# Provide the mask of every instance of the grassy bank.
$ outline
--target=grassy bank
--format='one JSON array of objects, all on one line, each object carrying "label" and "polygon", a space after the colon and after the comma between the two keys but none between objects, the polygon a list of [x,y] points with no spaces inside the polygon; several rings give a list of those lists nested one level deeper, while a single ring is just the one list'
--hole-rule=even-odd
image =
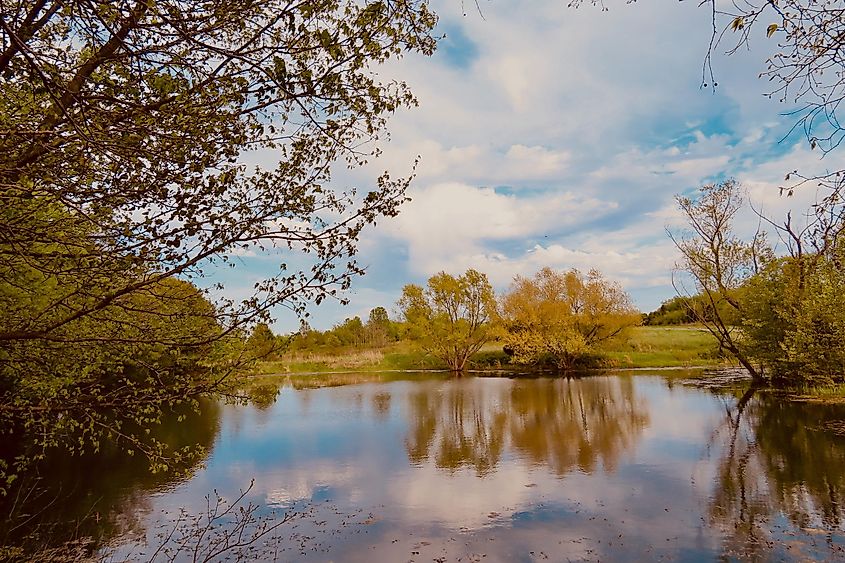
[{"label": "grassy bank", "polygon": [[[626,342],[613,343],[597,351],[597,365],[601,367],[620,368],[678,367],[724,365],[724,360],[718,357],[718,347],[714,338],[705,330],[698,327],[671,326],[667,327],[635,327]],[[261,362],[258,370],[263,374],[280,373],[436,369],[444,367],[439,361],[428,355],[411,342],[398,342],[379,349],[352,349],[340,350],[335,353],[305,353],[291,354],[278,361]],[[500,369],[509,367],[509,358],[502,350],[501,343],[491,343],[472,358],[472,369]]]}]

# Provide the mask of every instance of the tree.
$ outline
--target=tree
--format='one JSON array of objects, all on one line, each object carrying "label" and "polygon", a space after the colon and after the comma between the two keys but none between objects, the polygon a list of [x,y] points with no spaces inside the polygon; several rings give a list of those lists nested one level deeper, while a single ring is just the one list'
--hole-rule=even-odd
[{"label": "tree", "polygon": [[[231,253],[261,247],[302,251],[314,257],[312,266],[297,273],[281,263],[278,274],[256,284],[256,293],[241,304],[227,303],[227,322],[245,322],[281,302],[299,311],[305,301],[320,299],[361,271],[351,258],[359,231],[380,216],[395,215],[406,182],[380,178],[377,187],[358,200],[329,188],[331,163],[345,158],[352,167],[367,160],[366,141],[379,137],[388,113],[415,101],[404,84],[378,84],[370,66],[410,50],[430,53],[435,45],[429,33],[436,20],[423,2],[285,2],[262,0],[246,4],[217,0],[196,7],[176,0],[134,2],[32,1],[3,5],[1,71],[4,76],[0,131],[0,183],[8,213],[3,215],[4,259],[22,259],[45,271],[44,253],[30,244],[55,245],[48,256],[75,259],[74,273],[59,280],[67,293],[81,298],[79,303],[52,304],[46,312],[0,328],[0,341],[44,338],[79,318],[106,310],[121,298],[171,276],[196,277],[213,262],[227,261]],[[274,167],[249,169],[238,160],[245,152],[267,150],[278,160]],[[63,235],[68,230],[85,231],[90,242],[68,245]],[[25,214],[52,207],[61,210],[22,220]],[[108,277],[110,284],[87,284],[95,276]]]},{"label": "tree", "polygon": [[[182,0],[22,0],[0,4],[0,264],[0,350],[0,424],[7,431],[29,428],[48,445],[71,440],[70,421],[85,421],[89,446],[105,435],[119,441],[135,439],[100,416],[104,410],[148,424],[160,405],[183,401],[215,388],[243,355],[234,336],[268,318],[271,308],[281,305],[301,314],[307,302],[318,302],[348,285],[362,270],[354,260],[358,235],[367,225],[396,214],[409,180],[382,175],[362,194],[333,187],[331,169],[339,160],[354,168],[376,153],[390,113],[416,103],[405,83],[380,83],[373,67],[408,51],[431,54],[436,44],[431,32],[436,20],[424,0],[288,2],[278,0],[186,2]],[[191,283],[236,255],[262,249],[272,252],[280,265],[242,300],[210,299],[211,291],[201,292]],[[267,165],[247,167],[245,157],[259,154],[272,160]]]},{"label": "tree", "polygon": [[797,363],[800,367],[796,373],[807,379],[834,380],[840,382],[845,381],[845,311],[842,306],[845,293],[845,240],[840,239],[838,246],[829,253],[814,262],[812,270],[805,281],[804,292],[795,309],[795,330],[786,335],[784,349],[788,360]]},{"label": "tree", "polygon": [[[763,379],[762,367],[754,365],[742,347],[738,337],[739,326],[743,308],[738,292],[744,283],[773,257],[762,233],[758,232],[750,243],[742,241],[733,231],[733,221],[743,202],[739,186],[733,179],[717,184],[709,184],[701,187],[698,199],[678,196],[676,200],[691,230],[681,234],[668,233],[681,254],[680,270],[693,278],[695,291],[688,290],[681,284],[675,286],[678,293],[687,298],[688,307],[694,318],[708,329],[718,341],[721,348],[733,355],[755,380]],[[695,294],[701,294],[703,299],[692,300]],[[704,307],[692,306],[703,301]]]},{"label": "tree", "polygon": [[658,309],[647,314],[644,319],[643,324],[649,326],[685,324],[695,322],[690,314],[683,297],[675,297],[662,302]]},{"label": "tree", "polygon": [[[169,450],[165,444],[143,430],[157,425],[168,412],[186,404],[197,406],[196,398],[207,391],[221,390],[220,381],[230,373],[240,354],[241,342],[236,337],[221,338],[215,308],[193,284],[177,279],[166,279],[124,299],[121,308],[106,318],[84,317],[75,323],[73,332],[64,329],[61,340],[28,340],[0,349],[0,439],[4,443],[0,460],[0,494],[7,493],[21,472],[56,448],[74,454],[100,450],[101,444],[109,443],[146,457],[153,471],[174,469],[196,454]],[[50,285],[48,278],[42,288],[44,297],[50,298],[61,289]]]},{"label": "tree", "polygon": [[268,359],[273,354],[279,350],[277,339],[270,328],[266,323],[260,323],[255,326],[246,342],[246,349],[251,356],[257,359]]},{"label": "tree", "polygon": [[365,336],[365,327],[359,316],[345,319],[344,322],[334,326],[325,336],[329,336],[329,333],[337,338],[341,345],[350,346],[360,346],[364,344]]},{"label": "tree", "polygon": [[842,296],[845,289],[845,252],[841,249],[831,256],[813,257],[811,264],[806,264],[807,258],[784,257],[773,261],[748,281],[742,292],[744,343],[749,355],[753,356],[767,367],[773,380],[788,383],[812,381],[819,382],[842,381],[845,377],[845,313],[842,309]]},{"label": "tree", "polygon": [[367,341],[372,345],[379,346],[384,346],[387,342],[391,332],[391,322],[385,307],[376,307],[370,311],[368,319],[365,328]]},{"label": "tree", "polygon": [[597,345],[620,335],[625,329],[641,323],[641,314],[633,308],[629,297],[619,285],[608,281],[596,270],[591,270],[586,276],[575,269],[560,273],[547,267],[542,269],[532,278],[516,277],[502,304],[503,317],[507,331],[506,347],[513,352],[514,361],[518,363],[537,363],[549,357],[559,369],[571,369],[577,360]]},{"label": "tree", "polygon": [[[742,241],[733,231],[732,222],[743,203],[737,183],[730,181],[717,185],[704,186],[698,199],[678,197],[679,206],[687,217],[691,230],[679,237],[670,233],[682,255],[681,270],[693,278],[695,285],[694,295],[681,286],[677,288],[691,315],[715,336],[723,349],[731,353],[758,383],[768,379],[783,383],[813,380],[841,380],[845,375],[845,314],[841,306],[841,297],[845,284],[845,251],[841,240],[824,251],[806,252],[796,236],[789,255],[776,258],[759,232],[749,241]],[[788,219],[783,228],[790,230]]]},{"label": "tree", "polygon": [[[407,181],[394,181],[385,176],[362,199],[330,189],[330,164],[344,158],[352,167],[367,161],[366,142],[380,135],[388,113],[415,101],[404,84],[379,84],[370,67],[409,50],[431,53],[435,43],[429,32],[436,21],[422,1],[292,3],[266,0],[246,4],[217,0],[197,6],[176,0],[119,2],[37,1],[3,4],[0,73],[4,74],[0,145],[0,184],[12,216],[3,216],[4,257],[21,258],[44,270],[43,254],[28,243],[55,244],[51,256],[71,257],[78,262],[73,275],[61,278],[65,293],[81,297],[80,303],[54,305],[46,311],[59,314],[30,317],[0,329],[0,341],[43,338],[81,317],[107,310],[116,301],[170,276],[196,277],[213,262],[227,261],[232,253],[259,247],[302,251],[314,257],[311,267],[298,272],[281,263],[278,274],[256,284],[254,295],[241,304],[225,303],[227,322],[245,322],[281,303],[301,312],[304,302],[320,299],[361,271],[351,258],[359,230],[381,216],[395,215]],[[249,169],[239,160],[246,152],[265,150],[277,160],[274,166]],[[86,230],[91,242],[68,247],[62,233],[67,229]],[[63,211],[22,221],[20,215],[49,206]],[[106,276],[111,283],[88,286],[93,276]]]},{"label": "tree", "polygon": [[[765,70],[760,74],[774,84],[774,88],[768,95],[782,102],[799,102],[802,108],[793,114],[798,118],[796,125],[806,132],[812,146],[830,150],[841,144],[845,131],[838,119],[839,101],[845,93],[845,77],[841,73],[843,63],[839,52],[841,48],[839,37],[845,30],[841,6],[832,0],[817,1],[807,0],[782,0],[778,2],[759,0],[730,4],[719,4],[714,0],[706,0],[702,5],[708,5],[713,25],[710,48],[705,61],[704,86],[715,83],[711,60],[714,50],[720,47],[723,40],[728,42],[727,53],[732,54],[741,48],[750,46],[754,30],[777,42],[778,50],[767,60]],[[823,135],[816,134],[824,129]]]},{"label": "tree", "polygon": [[419,340],[426,351],[447,364],[451,371],[463,372],[470,357],[496,336],[498,315],[494,292],[485,274],[469,269],[465,274],[456,278],[443,272],[429,278],[426,288],[411,284],[405,286],[398,304],[413,337]]}]

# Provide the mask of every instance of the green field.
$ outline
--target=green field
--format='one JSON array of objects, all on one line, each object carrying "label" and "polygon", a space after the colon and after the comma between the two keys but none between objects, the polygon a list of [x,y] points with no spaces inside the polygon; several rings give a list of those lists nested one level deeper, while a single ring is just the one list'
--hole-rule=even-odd
[{"label": "green field", "polygon": [[609,367],[682,367],[723,365],[729,362],[719,356],[717,341],[704,327],[688,326],[643,326],[632,329],[630,339],[625,342],[611,343],[600,351]]},{"label": "green field", "polygon": [[[615,368],[683,367],[724,365],[726,361],[718,356],[718,346],[714,338],[704,328],[693,326],[668,326],[664,327],[634,327],[627,341],[610,343],[596,352],[596,367]],[[259,363],[258,370],[262,374],[285,373],[434,369],[440,369],[444,367],[440,362],[417,347],[414,343],[403,341],[380,348],[338,350],[334,353],[313,353],[301,352],[284,357],[280,360]],[[501,344],[493,342],[487,345],[473,359],[471,369],[500,369],[508,367],[509,358],[502,350]]]}]

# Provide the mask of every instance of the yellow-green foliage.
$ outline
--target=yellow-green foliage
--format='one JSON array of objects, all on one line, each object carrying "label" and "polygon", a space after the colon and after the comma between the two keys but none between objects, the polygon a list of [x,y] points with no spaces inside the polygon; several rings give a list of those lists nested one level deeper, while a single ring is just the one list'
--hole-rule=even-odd
[{"label": "yellow-green foliage", "polygon": [[845,375],[845,310],[843,298],[845,294],[845,270],[842,266],[845,255],[845,248],[841,248],[825,256],[815,255],[799,259],[785,258],[773,262],[759,274],[751,279],[742,293],[743,326],[746,336],[744,344],[750,355],[758,359],[768,367],[773,378],[793,382],[812,380],[828,380],[841,381]]},{"label": "yellow-green foliage", "polygon": [[455,371],[463,370],[471,356],[496,335],[497,327],[497,306],[493,290],[485,274],[471,269],[458,278],[442,272],[430,278],[426,288],[410,284],[405,286],[399,304],[408,326],[411,337],[419,342],[426,351],[440,359]]},{"label": "yellow-green foliage", "polygon": [[[615,339],[596,347],[596,367],[669,367],[716,365],[726,362],[719,354],[718,342],[705,328],[696,326],[670,327],[646,327],[630,327],[626,339]],[[259,373],[270,374],[317,372],[441,369],[447,366],[440,360],[421,349],[418,343],[410,341],[399,341],[378,350],[359,350],[352,348],[337,349],[332,354],[301,352],[284,354],[280,360],[260,362],[256,368]],[[470,358],[469,364],[475,369],[502,368],[513,362],[513,357],[502,352],[502,342],[490,342]]]},{"label": "yellow-green foliage", "polygon": [[269,359],[275,355],[281,346],[279,341],[266,323],[259,323],[254,327],[245,343],[246,350],[249,355],[257,359]]},{"label": "yellow-green foliage", "polygon": [[604,279],[600,272],[592,270],[586,275],[574,269],[567,272],[558,272],[545,267],[532,278],[517,277],[502,302],[503,316],[507,330],[506,346],[513,354],[516,363],[537,363],[548,359],[561,369],[572,368],[575,362],[601,343],[616,338],[624,338],[626,329],[641,323],[641,314],[633,308],[628,296],[619,285]]},{"label": "yellow-green foliage", "polygon": [[681,254],[679,267],[694,280],[697,296],[689,296],[690,310],[697,322],[705,324],[712,333],[718,337],[721,347],[730,352],[755,380],[763,379],[762,372],[742,348],[739,335],[734,327],[739,323],[742,311],[739,295],[742,287],[758,270],[761,265],[773,259],[773,254],[762,231],[758,232],[750,242],[742,240],[733,230],[733,223],[744,202],[738,183],[730,179],[717,184],[709,184],[702,187],[697,198],[677,196],[678,207],[686,219],[690,230],[670,236]]},{"label": "yellow-green foliage", "polygon": [[806,291],[795,316],[795,330],[787,336],[784,347],[790,359],[800,365],[803,372],[811,376],[818,376],[840,380],[845,379],[845,270],[843,262],[830,259],[820,260],[814,269],[812,275],[808,277]]},{"label": "yellow-green foliage", "polygon": [[[63,230],[64,244],[34,240],[18,243],[26,246],[26,257],[12,244],[0,243],[0,331],[4,336],[0,350],[0,428],[15,441],[14,461],[7,457],[0,458],[0,493],[12,483],[19,468],[41,457],[47,448],[59,446],[73,452],[99,448],[101,441],[118,442],[147,456],[155,470],[173,466],[164,456],[160,445],[131,436],[124,426],[147,427],[159,418],[162,405],[172,406],[192,399],[221,366],[228,362],[222,349],[228,344],[216,319],[216,309],[194,285],[176,278],[156,279],[156,272],[130,266],[118,280],[112,270],[91,268],[99,261],[100,241],[78,221],[78,214],[44,198],[35,198],[18,207],[6,206],[0,211],[6,219],[35,227],[54,218]],[[142,281],[134,291],[122,293],[115,288]],[[131,266],[132,257],[125,257],[125,265]]]},{"label": "yellow-green foliage", "polygon": [[535,364],[547,356],[552,358],[557,366],[561,368],[571,367],[574,360],[588,352],[589,348],[583,336],[571,326],[562,325],[558,327],[535,327],[519,330],[510,331],[506,338],[506,347],[513,353],[512,362],[519,364]]}]

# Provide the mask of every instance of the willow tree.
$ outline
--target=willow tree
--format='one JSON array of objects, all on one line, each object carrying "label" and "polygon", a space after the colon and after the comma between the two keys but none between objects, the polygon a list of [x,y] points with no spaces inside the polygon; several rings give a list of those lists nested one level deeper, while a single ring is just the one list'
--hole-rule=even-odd
[{"label": "willow tree", "polygon": [[641,315],[633,306],[629,297],[619,285],[607,280],[595,269],[585,275],[574,269],[564,272],[559,272],[546,267],[530,278],[517,276],[502,301],[502,314],[507,331],[506,346],[513,354],[516,363],[537,363],[549,359],[560,369],[571,369],[579,358],[592,351],[600,344],[622,335],[626,329],[640,323]]},{"label": "willow tree", "polygon": [[420,341],[425,351],[444,362],[452,371],[459,372],[464,371],[469,358],[497,335],[497,304],[493,290],[485,274],[469,269],[464,275],[457,277],[442,272],[430,278],[425,288],[412,284],[405,286],[398,304],[414,338]]},{"label": "willow tree", "polygon": [[[348,286],[361,269],[354,260],[357,238],[364,227],[398,212],[408,180],[382,175],[362,190],[334,186],[331,172],[339,163],[356,168],[376,152],[390,113],[416,102],[404,83],[378,81],[376,66],[409,51],[431,54],[435,45],[431,32],[436,20],[424,0],[351,1],[213,0],[199,3],[180,0],[20,0],[0,3],[0,302],[0,424],[5,429],[36,425],[46,445],[56,443],[58,421],[84,421],[94,435],[99,405],[137,405],[177,401],[197,391],[194,383],[159,385],[168,362],[145,362],[143,379],[80,395],[104,379],[123,379],[119,367],[140,348],[202,350],[239,328],[266,319],[272,307],[283,306],[297,312]],[[238,300],[216,298],[212,307],[183,305],[168,292],[168,280],[193,281],[232,261],[233,256],[265,250],[276,264]],[[138,388],[179,387],[172,397],[138,392]],[[216,296],[225,295],[223,286],[214,286]],[[144,324],[157,324],[158,330],[143,330]]]}]

